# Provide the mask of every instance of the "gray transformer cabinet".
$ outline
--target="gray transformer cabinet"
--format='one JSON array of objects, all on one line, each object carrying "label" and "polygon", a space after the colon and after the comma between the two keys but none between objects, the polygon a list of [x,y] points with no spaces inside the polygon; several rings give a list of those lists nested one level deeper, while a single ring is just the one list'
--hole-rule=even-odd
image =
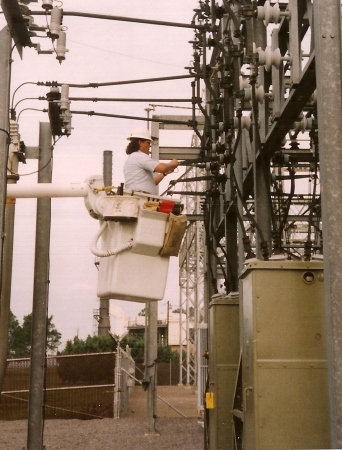
[{"label": "gray transformer cabinet", "polygon": [[212,297],[209,307],[209,343],[208,347],[209,351],[208,374],[207,396],[210,396],[211,402],[206,402],[206,424],[208,448],[211,450],[226,450],[232,448],[233,438],[232,416],[231,412],[233,403],[237,373],[240,351],[239,326],[239,299],[225,295],[217,295]]},{"label": "gray transformer cabinet", "polygon": [[[323,270],[323,263],[316,261],[304,262],[284,261],[254,261],[247,265],[242,277],[242,349],[242,386],[236,391],[242,393],[242,400],[240,410],[241,426],[237,433],[239,445],[235,447],[247,450],[316,449],[330,448],[329,408],[324,295]],[[238,435],[243,428],[242,436]]]}]

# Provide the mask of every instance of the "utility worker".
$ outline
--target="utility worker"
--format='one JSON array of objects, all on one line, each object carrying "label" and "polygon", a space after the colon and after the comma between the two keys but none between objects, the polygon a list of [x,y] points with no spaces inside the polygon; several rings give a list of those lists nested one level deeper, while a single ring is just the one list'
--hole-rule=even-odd
[{"label": "utility worker", "polygon": [[178,167],[179,163],[175,158],[168,163],[160,163],[159,161],[151,159],[149,155],[150,147],[152,140],[149,130],[144,128],[138,128],[133,131],[127,139],[130,141],[126,149],[126,153],[128,156],[123,169],[125,181],[125,188],[134,191],[141,191],[155,195],[158,195],[158,190],[157,186],[165,176],[173,172]]}]

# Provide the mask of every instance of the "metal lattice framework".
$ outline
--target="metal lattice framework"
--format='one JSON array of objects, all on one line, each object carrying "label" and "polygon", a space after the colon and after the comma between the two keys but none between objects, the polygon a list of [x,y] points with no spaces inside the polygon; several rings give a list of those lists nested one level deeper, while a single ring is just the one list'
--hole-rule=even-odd
[{"label": "metal lattice framework", "polygon": [[[182,191],[186,194],[182,196],[182,201],[185,206],[185,213],[190,217],[196,219],[190,221],[184,238],[179,257],[180,277],[180,310],[186,313],[180,315],[180,348],[184,349],[181,354],[180,367],[180,382],[188,384],[198,384],[198,355],[197,351],[198,345],[198,329],[201,324],[206,323],[204,299],[204,235],[203,222],[198,220],[201,216],[201,203],[202,197],[199,192],[204,192],[205,186],[203,181],[197,179],[203,175],[203,170],[196,167],[192,167],[185,172],[184,176],[188,181],[184,183]],[[196,192],[199,195],[191,195]]]}]

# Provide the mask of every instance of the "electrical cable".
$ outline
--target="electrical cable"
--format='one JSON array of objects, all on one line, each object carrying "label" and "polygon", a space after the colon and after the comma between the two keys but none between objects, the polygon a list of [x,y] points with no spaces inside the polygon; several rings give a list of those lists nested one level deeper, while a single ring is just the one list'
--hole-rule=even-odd
[{"label": "electrical cable", "polygon": [[176,182],[173,181],[175,180],[171,180],[167,189],[161,194],[162,196],[166,194],[168,195],[172,195],[172,189],[174,189],[176,183],[181,182],[183,177],[185,177],[185,175],[191,171],[191,168],[189,168],[181,175],[177,178]]},{"label": "electrical cable", "polygon": [[[232,20],[234,24],[235,28],[235,30],[239,30],[240,26],[239,22],[236,16],[232,10],[227,0],[223,0],[223,3],[226,10],[228,14]],[[227,20],[227,24],[229,23]]]},{"label": "electrical cable", "polygon": [[131,240],[127,242],[121,246],[115,249],[99,250],[97,247],[97,243],[102,234],[107,227],[109,222],[105,221],[104,221],[99,230],[96,234],[91,243],[90,249],[93,254],[98,257],[107,257],[115,255],[131,249],[133,245],[133,241]]},{"label": "electrical cable", "polygon": [[111,82],[91,83],[85,84],[65,83],[61,83],[56,81],[48,82],[39,82],[36,84],[41,85],[55,87],[64,85],[65,84],[70,87],[81,88],[95,88],[113,86],[144,83],[164,81],[170,81],[183,79],[194,78],[194,75],[190,75],[186,74],[188,75],[183,75],[162,77],[152,78],[139,79],[116,81]]},{"label": "electrical cable", "polygon": [[290,192],[288,198],[286,202],[286,208],[284,212],[283,211],[283,216],[279,226],[279,234],[281,235],[284,229],[288,216],[291,204],[295,191],[295,183],[294,170],[293,166],[288,168],[291,177],[291,181]]},{"label": "electrical cable", "polygon": [[[184,102],[184,103],[188,102],[192,102],[192,99],[181,99],[173,98],[175,99],[169,98],[160,99],[142,98],[114,98],[84,97],[69,97],[69,101],[80,101],[103,102],[144,102],[148,103],[153,102]],[[158,106],[162,107],[166,106],[169,107],[173,106],[154,104],[150,106],[156,107]],[[48,100],[45,98],[38,98],[41,100]]]},{"label": "electrical cable", "polygon": [[[170,22],[154,20],[137,18],[133,18],[120,16],[107,15],[91,13],[80,12],[74,11],[67,11],[63,10],[63,16],[83,17],[88,18],[109,20],[118,21],[138,23],[153,25],[165,26],[185,28],[196,29],[206,29],[209,27],[206,25],[186,24],[184,23]],[[30,15],[46,15],[48,11],[30,11]]]},{"label": "electrical cable", "polygon": [[52,163],[52,158],[50,158],[50,160],[41,168],[35,171],[29,173],[21,174],[13,172],[12,170],[7,167],[7,170],[13,175],[18,176],[20,177],[33,175],[38,173],[45,168],[51,163]]},{"label": "electrical cable", "polygon": [[[250,80],[252,91],[252,106],[254,125],[255,155],[257,155],[259,151],[259,157],[261,160],[263,171],[265,178],[265,185],[269,199],[269,209],[272,223],[274,227],[273,229],[276,229],[270,192],[270,187],[269,176],[270,178],[269,170],[266,166],[265,162],[264,157],[261,150],[261,143],[260,134],[258,126],[258,110],[256,94],[256,80],[255,76],[251,76]],[[255,221],[255,224],[259,233],[263,254],[265,259],[268,259],[268,248],[267,241],[265,241],[262,231]]]},{"label": "electrical cable", "polygon": [[316,139],[315,146],[315,155],[314,176],[314,184],[311,202],[310,209],[308,224],[308,233],[306,243],[307,252],[309,249],[309,245],[311,245],[311,228],[313,224],[313,217],[315,200],[317,187],[318,175],[318,139],[314,137],[315,141]]},{"label": "electrical cable", "polygon": [[15,111],[19,103],[20,103],[27,100],[46,100],[46,98],[38,97],[39,98],[35,97],[26,97],[28,98],[24,98],[20,100],[16,103],[14,107],[11,108],[11,111]]},{"label": "electrical cable", "polygon": [[19,119],[22,112],[29,110],[41,112],[48,112],[48,110],[46,109],[29,108],[28,108],[23,108],[25,109],[22,109],[19,113],[17,117],[17,122],[19,122]]},{"label": "electrical cable", "polygon": [[93,111],[73,111],[75,110],[69,112],[72,114],[87,115],[92,116],[96,116],[112,118],[117,118],[134,120],[154,122],[169,124],[187,125],[190,129],[192,126],[191,121],[186,122],[186,121],[171,120],[165,119],[158,119],[142,117],[132,116],[113,114],[104,113],[100,113]]},{"label": "electrical cable", "polygon": [[[211,252],[211,244],[209,236],[210,236],[210,221],[208,216],[209,212],[206,209],[206,203],[203,207],[203,221],[205,232],[206,244],[209,255]],[[213,268],[212,265],[211,258],[208,258],[207,264],[208,264],[209,271],[211,276],[211,283],[214,293],[217,294],[218,292],[216,284],[216,278],[214,278]]]},{"label": "electrical cable", "polygon": [[237,205],[237,196],[240,200],[242,205],[246,212],[247,216],[250,214],[246,205],[240,195],[241,192],[238,186],[238,182],[235,170],[234,164],[236,159],[235,157],[238,146],[241,139],[242,133],[242,125],[241,121],[242,117],[241,111],[237,111],[238,123],[238,133],[235,142],[233,150],[231,153],[230,176],[230,184],[233,202],[235,206],[236,213],[237,219],[240,225],[240,229],[243,235],[244,251],[247,253],[246,258],[249,259],[253,256],[250,248],[250,240],[247,234],[244,223],[244,219],[241,215],[240,211]]},{"label": "electrical cable", "polygon": [[14,97],[18,90],[23,86],[27,84],[39,85],[39,82],[25,82],[21,84],[14,90],[14,91],[12,95],[11,109],[13,109],[14,99]]}]

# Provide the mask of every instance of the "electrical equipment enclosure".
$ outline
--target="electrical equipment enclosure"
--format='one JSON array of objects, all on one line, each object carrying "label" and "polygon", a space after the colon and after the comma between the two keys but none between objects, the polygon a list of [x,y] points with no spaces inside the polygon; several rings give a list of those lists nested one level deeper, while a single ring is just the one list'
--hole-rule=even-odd
[{"label": "electrical equipment enclosure", "polygon": [[242,276],[243,294],[243,349],[242,362],[244,405],[243,444],[244,450],[321,449],[330,447],[329,408],[324,294],[323,271],[323,263],[317,261],[305,262],[287,261],[255,261],[248,264]]},{"label": "electrical equipment enclosure", "polygon": [[233,402],[240,351],[239,328],[239,299],[225,295],[219,294],[212,297],[209,307],[209,376],[208,391],[213,394],[213,408],[207,409],[209,444],[209,450],[225,450],[233,448],[232,421],[232,412]]}]

